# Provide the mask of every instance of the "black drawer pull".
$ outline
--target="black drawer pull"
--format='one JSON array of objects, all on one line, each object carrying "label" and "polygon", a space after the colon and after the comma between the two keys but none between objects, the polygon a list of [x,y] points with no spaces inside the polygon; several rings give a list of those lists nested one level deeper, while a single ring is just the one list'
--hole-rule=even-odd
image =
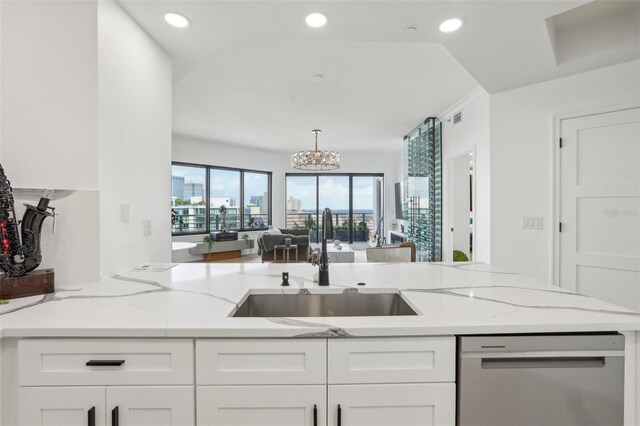
[{"label": "black drawer pull", "polygon": [[318,426],[317,419],[317,406],[318,405],[314,404],[313,413],[313,424],[314,426]]},{"label": "black drawer pull", "polygon": [[338,404],[337,413],[337,426],[341,426],[341,408],[340,404]]},{"label": "black drawer pull", "polygon": [[95,406],[94,406],[88,410],[88,426],[95,426]]},{"label": "black drawer pull", "polygon": [[124,364],[126,360],[90,360],[86,362],[86,366],[120,366]]},{"label": "black drawer pull", "polygon": [[112,411],[112,426],[119,426],[119,408],[117,405]]}]

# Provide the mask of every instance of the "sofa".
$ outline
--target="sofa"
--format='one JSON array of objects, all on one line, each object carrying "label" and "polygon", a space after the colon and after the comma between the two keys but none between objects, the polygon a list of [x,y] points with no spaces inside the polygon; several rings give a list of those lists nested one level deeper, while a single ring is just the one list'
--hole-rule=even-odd
[{"label": "sofa", "polygon": [[308,260],[309,252],[309,228],[294,228],[290,229],[284,228],[276,228],[277,230],[270,230],[260,235],[257,239],[258,253],[261,257],[262,262],[274,260],[274,247],[277,245],[285,245],[285,238],[291,238],[291,245],[297,245],[298,251],[298,259],[305,262]]}]

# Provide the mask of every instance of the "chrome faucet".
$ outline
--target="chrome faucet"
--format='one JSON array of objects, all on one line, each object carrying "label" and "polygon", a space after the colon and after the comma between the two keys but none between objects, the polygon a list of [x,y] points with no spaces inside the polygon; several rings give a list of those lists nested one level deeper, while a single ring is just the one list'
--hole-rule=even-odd
[{"label": "chrome faucet", "polygon": [[332,214],[330,208],[325,208],[323,212],[322,219],[322,251],[319,266],[319,277],[318,284],[321,286],[329,286],[329,262],[327,250],[327,239],[333,239],[333,229]]}]

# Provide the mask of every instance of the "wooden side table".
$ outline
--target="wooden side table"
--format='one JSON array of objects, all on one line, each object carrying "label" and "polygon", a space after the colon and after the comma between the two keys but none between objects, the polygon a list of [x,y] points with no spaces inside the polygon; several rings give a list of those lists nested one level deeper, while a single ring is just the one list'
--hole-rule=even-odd
[{"label": "wooden side table", "polygon": [[[295,249],[295,262],[299,261],[298,254],[298,247],[295,243],[290,245],[274,245],[274,263],[288,263],[291,261],[290,256],[290,251]],[[282,250],[282,259],[278,261],[278,250]]]}]

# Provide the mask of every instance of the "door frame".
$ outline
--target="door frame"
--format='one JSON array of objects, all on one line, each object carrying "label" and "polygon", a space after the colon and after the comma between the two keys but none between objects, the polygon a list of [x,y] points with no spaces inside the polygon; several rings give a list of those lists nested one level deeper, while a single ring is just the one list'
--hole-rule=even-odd
[{"label": "door frame", "polygon": [[[453,178],[452,180],[453,161],[463,156],[469,156],[471,153],[473,157],[473,171],[474,171],[471,190],[472,202],[472,207],[474,215],[472,224],[473,246],[477,248],[476,231],[476,187],[477,181],[476,174],[477,170],[476,165],[476,145],[474,144],[469,148],[459,151],[448,157],[443,162],[443,187],[446,188],[446,193],[443,193],[443,219],[447,219],[443,224],[443,233],[446,233],[446,238],[443,238],[443,261],[448,262],[453,262],[453,256],[452,251],[453,243],[452,232],[450,231],[453,220],[452,216],[453,212],[451,199]],[[476,249],[470,253],[470,262],[475,261],[476,255]]]},{"label": "door frame", "polygon": [[553,166],[551,184],[551,196],[550,227],[552,231],[552,237],[549,244],[550,268],[549,275],[551,279],[551,284],[560,287],[560,238],[559,225],[561,202],[561,186],[560,177],[561,168],[559,139],[561,136],[561,129],[562,121],[579,118],[640,108],[640,103],[634,103],[613,107],[611,106],[570,113],[552,115],[552,136],[551,141],[553,148],[551,153]]}]

